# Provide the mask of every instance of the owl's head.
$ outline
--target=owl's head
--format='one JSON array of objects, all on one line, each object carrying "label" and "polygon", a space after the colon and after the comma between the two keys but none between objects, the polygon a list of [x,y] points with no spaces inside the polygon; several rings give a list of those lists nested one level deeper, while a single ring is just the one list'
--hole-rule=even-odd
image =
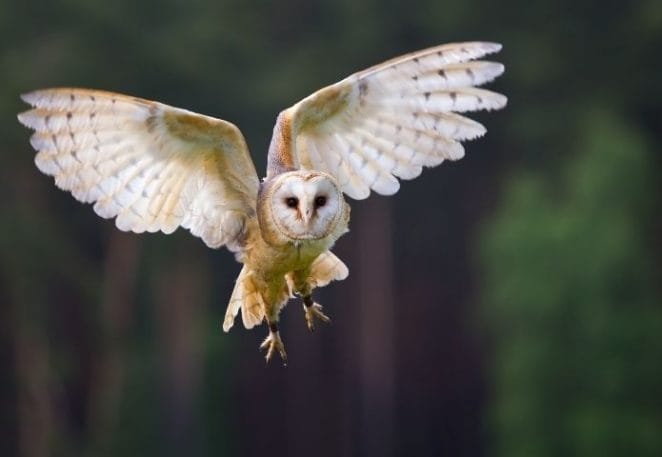
[{"label": "owl's head", "polygon": [[324,172],[305,170],[297,170],[276,176],[267,193],[265,202],[268,214],[277,232],[289,241],[314,240],[323,238],[331,234],[338,224],[344,210],[344,201],[341,191],[333,178]]}]

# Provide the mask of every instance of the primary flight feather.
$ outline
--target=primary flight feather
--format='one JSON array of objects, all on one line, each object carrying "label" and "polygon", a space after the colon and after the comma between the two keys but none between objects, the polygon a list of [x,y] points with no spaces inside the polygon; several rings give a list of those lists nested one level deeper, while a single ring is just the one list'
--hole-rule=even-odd
[{"label": "primary flight feather", "polygon": [[445,160],[457,160],[465,155],[461,141],[477,138],[487,131],[481,124],[457,113],[504,108],[506,96],[477,87],[498,77],[505,68],[499,63],[475,60],[501,49],[500,44],[481,42],[447,44],[401,56],[345,78],[310,95],[278,115],[269,149],[266,176],[261,184],[240,130],[229,122],[139,98],[95,90],[64,88],[37,90],[21,97],[34,108],[17,116],[22,123],[35,131],[30,142],[38,152],[34,160],[40,171],[55,178],[55,184],[83,202],[94,203],[95,212],[105,218],[114,218],[118,228],[125,231],[170,233],[182,226],[213,248],[227,246],[244,265],[235,284],[222,328],[227,332],[240,312],[246,329],[265,322],[270,330],[262,346],[269,361],[276,352],[286,361],[286,353],[278,329],[279,312],[292,296],[302,296],[308,327],[313,330],[315,319],[330,320],[311,296],[314,289],[348,277],[348,268],[329,249],[348,228],[350,209],[343,194],[355,199],[366,199],[372,190],[386,196],[398,192],[400,180],[417,178],[423,168],[437,166]]}]

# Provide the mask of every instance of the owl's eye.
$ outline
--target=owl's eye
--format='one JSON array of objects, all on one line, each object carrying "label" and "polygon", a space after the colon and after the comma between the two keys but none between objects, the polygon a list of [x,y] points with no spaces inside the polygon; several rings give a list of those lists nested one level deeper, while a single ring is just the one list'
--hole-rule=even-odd
[{"label": "owl's eye", "polygon": [[315,207],[317,207],[317,208],[325,206],[325,205],[327,201],[327,197],[325,196],[317,196],[315,199]]},{"label": "owl's eye", "polygon": [[285,199],[285,201],[286,205],[290,208],[296,208],[298,205],[298,199],[295,197],[289,197]]}]

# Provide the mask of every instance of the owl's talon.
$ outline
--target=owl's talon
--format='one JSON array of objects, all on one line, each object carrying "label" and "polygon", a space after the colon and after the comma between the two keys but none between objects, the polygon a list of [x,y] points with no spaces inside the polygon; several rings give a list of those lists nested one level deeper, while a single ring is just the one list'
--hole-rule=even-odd
[{"label": "owl's talon", "polygon": [[330,318],[322,312],[322,306],[317,303],[313,303],[308,305],[304,302],[305,319],[308,327],[311,332],[315,330],[315,326],[314,324],[316,318],[325,323],[330,323]]},{"label": "owl's talon", "polygon": [[270,330],[269,334],[260,346],[260,350],[268,350],[265,356],[266,362],[269,362],[275,353],[277,351],[286,366],[287,362],[287,356],[284,347],[284,345],[278,331],[274,331]]}]

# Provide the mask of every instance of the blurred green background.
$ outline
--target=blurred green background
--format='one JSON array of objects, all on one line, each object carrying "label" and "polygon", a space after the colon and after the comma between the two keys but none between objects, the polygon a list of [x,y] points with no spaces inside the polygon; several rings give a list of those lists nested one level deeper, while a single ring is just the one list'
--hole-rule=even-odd
[{"label": "blurred green background", "polygon": [[[4,125],[0,187],[0,456],[252,455],[293,456],[662,456],[662,330],[660,181],[662,116],[662,1],[414,1],[298,0],[294,1],[190,0],[64,0],[59,2],[0,0],[0,122]],[[64,193],[35,169],[27,132],[16,120],[22,92],[49,86],[83,86],[128,93],[227,119],[241,127],[261,171],[276,113],[317,89],[394,55],[440,43],[485,39],[505,44],[495,59],[506,64],[506,74],[489,87],[509,95],[505,111],[475,115],[489,130],[487,137],[467,144],[467,158],[426,172],[391,198],[376,197],[354,204],[352,231],[338,242],[336,253],[349,265],[352,276],[319,292],[334,324],[308,335],[299,303],[291,302],[283,316],[283,334],[291,361],[287,369],[275,362],[267,366],[257,349],[265,330],[221,332],[220,324],[239,266],[226,251],[212,251],[182,230],[171,236],[124,234]]]}]

